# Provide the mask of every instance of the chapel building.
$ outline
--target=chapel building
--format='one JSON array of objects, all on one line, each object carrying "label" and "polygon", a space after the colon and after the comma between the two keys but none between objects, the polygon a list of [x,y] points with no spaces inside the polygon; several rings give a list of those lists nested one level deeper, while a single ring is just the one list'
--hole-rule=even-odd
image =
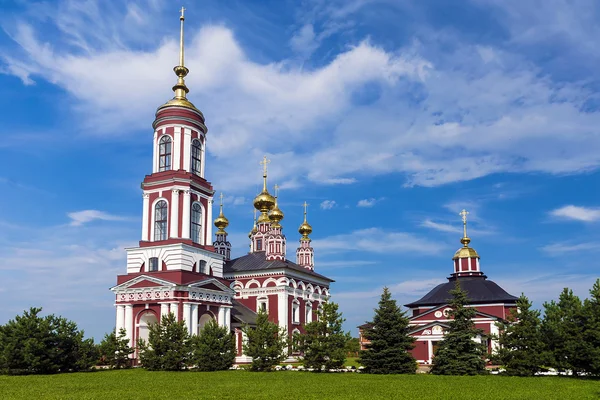
[{"label": "chapel building", "polygon": [[[243,354],[243,325],[254,325],[259,310],[267,311],[270,320],[276,323],[290,335],[303,331],[303,325],[315,319],[321,306],[329,297],[329,285],[333,280],[315,272],[314,255],[310,237],[313,228],[308,224],[306,202],[304,206],[304,220],[299,228],[300,238],[294,263],[286,258],[287,244],[281,223],[285,215],[278,206],[277,186],[273,197],[267,189],[267,157],[263,161],[263,189],[253,202],[260,215],[249,235],[250,253],[231,260],[231,247],[226,230],[229,222],[224,214],[222,193],[219,214],[213,221],[212,212],[215,190],[205,176],[207,129],[203,113],[188,100],[185,78],[190,71],[184,65],[184,14],[182,9],[180,19],[180,47],[179,64],[173,68],[178,80],[173,88],[175,96],[157,109],[154,123],[152,170],[142,181],[142,224],[141,239],[137,247],[127,249],[127,266],[125,274],[117,276],[117,285],[110,289],[115,294],[116,330],[125,329],[132,348],[141,339],[148,340],[149,325],[158,322],[169,313],[173,313],[178,321],[184,321],[190,335],[197,335],[206,323],[213,320],[235,333],[237,352],[236,362],[248,362],[252,360]],[[217,229],[213,241],[212,222]]]}]

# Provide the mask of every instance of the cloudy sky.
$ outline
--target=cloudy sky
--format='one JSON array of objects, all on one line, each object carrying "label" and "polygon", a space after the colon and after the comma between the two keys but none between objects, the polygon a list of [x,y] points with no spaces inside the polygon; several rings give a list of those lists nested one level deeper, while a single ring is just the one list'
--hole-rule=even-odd
[{"label": "cloudy sky", "polygon": [[[385,284],[402,304],[418,299],[450,274],[452,253],[460,246],[462,208],[469,209],[471,245],[480,253],[483,272],[514,295],[524,292],[540,307],[567,286],[584,298],[600,273],[600,69],[600,7],[596,1],[445,1],[361,0],[185,1],[189,98],[205,115],[209,130],[206,175],[218,192],[225,192],[230,238],[237,256],[247,251],[247,233],[252,227],[251,201],[261,185],[260,161],[264,153],[270,157],[270,182],[281,185],[280,200],[289,249],[296,248],[303,201],[308,201],[318,271],[335,279],[331,292],[347,317],[346,328],[356,335],[355,326],[369,319]],[[126,269],[124,247],[135,246],[140,237],[142,200],[139,183],[151,169],[152,122],[156,108],[170,98],[177,56],[180,1],[0,1],[0,164],[0,207],[0,324],[32,305],[73,319],[96,339],[114,327],[113,297],[109,289]]]}]

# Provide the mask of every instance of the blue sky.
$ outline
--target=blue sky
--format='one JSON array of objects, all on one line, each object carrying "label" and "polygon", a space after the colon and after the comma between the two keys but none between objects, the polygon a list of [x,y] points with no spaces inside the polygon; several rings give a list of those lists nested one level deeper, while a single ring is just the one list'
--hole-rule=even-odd
[{"label": "blue sky", "polygon": [[[460,244],[460,209],[469,209],[472,246],[479,252],[483,271],[512,294],[526,293],[538,308],[568,286],[584,298],[599,274],[600,230],[600,81],[599,8],[595,1],[310,1],[207,1],[182,1],[186,9],[186,60],[191,101],[205,114],[209,129],[206,174],[217,190],[225,193],[230,236],[236,256],[244,254],[251,225],[251,201],[261,185],[260,158],[270,155],[270,184],[278,183],[289,250],[296,248],[303,201],[308,201],[318,271],[335,279],[331,292],[347,317],[346,328],[356,335],[355,326],[370,318],[384,284],[402,304],[419,298],[452,271],[451,257]],[[139,183],[151,168],[152,121],[156,108],[172,96],[173,66],[177,63],[178,11],[182,2],[1,1],[0,6],[0,121],[1,205],[0,228],[0,324],[32,305],[73,319],[96,339],[114,327],[113,297],[108,289],[126,269],[124,247],[134,246],[140,238],[142,201]]]}]

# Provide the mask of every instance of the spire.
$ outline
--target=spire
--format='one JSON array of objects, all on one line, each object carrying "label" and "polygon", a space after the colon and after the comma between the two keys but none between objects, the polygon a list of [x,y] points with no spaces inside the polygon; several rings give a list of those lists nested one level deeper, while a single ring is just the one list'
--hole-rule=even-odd
[{"label": "spire", "polygon": [[253,203],[255,208],[261,212],[261,215],[258,220],[258,223],[266,223],[270,222],[268,215],[268,213],[275,205],[275,198],[268,192],[267,185],[267,166],[270,162],[265,154],[264,159],[260,163],[263,167],[263,189],[261,193],[255,198]]},{"label": "spire", "polygon": [[308,205],[305,201],[303,205],[304,209],[304,220],[302,224],[300,226],[298,231],[302,236],[301,240],[306,240],[310,241],[309,235],[312,233],[312,228],[310,224],[308,224],[307,219],[307,208],[309,204]]},{"label": "spire", "polygon": [[219,216],[215,219],[214,224],[218,229],[216,233],[217,235],[222,234],[226,235],[227,234],[225,230],[223,229],[227,227],[229,223],[228,219],[224,216],[223,211],[223,200],[224,196],[222,192],[220,195],[220,212]]},{"label": "spire", "polygon": [[470,239],[467,234],[467,215],[470,213],[464,209],[458,214],[461,216],[463,223],[463,236],[461,239],[461,243],[465,246],[463,247],[468,247],[469,242],[470,244]]}]

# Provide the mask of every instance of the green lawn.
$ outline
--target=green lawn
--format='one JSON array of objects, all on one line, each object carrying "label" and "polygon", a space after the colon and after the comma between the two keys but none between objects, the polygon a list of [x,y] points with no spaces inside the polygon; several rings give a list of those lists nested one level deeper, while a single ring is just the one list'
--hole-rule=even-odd
[{"label": "green lawn", "polygon": [[529,378],[515,378],[496,376],[466,377],[443,377],[420,374],[401,376],[377,376],[353,373],[322,374],[290,371],[267,373],[255,373],[243,371],[231,371],[212,373],[186,372],[149,372],[142,369],[121,371],[105,371],[47,376],[0,376],[0,398],[5,399],[189,399],[401,399],[576,399],[600,399],[600,381],[551,377]]}]

